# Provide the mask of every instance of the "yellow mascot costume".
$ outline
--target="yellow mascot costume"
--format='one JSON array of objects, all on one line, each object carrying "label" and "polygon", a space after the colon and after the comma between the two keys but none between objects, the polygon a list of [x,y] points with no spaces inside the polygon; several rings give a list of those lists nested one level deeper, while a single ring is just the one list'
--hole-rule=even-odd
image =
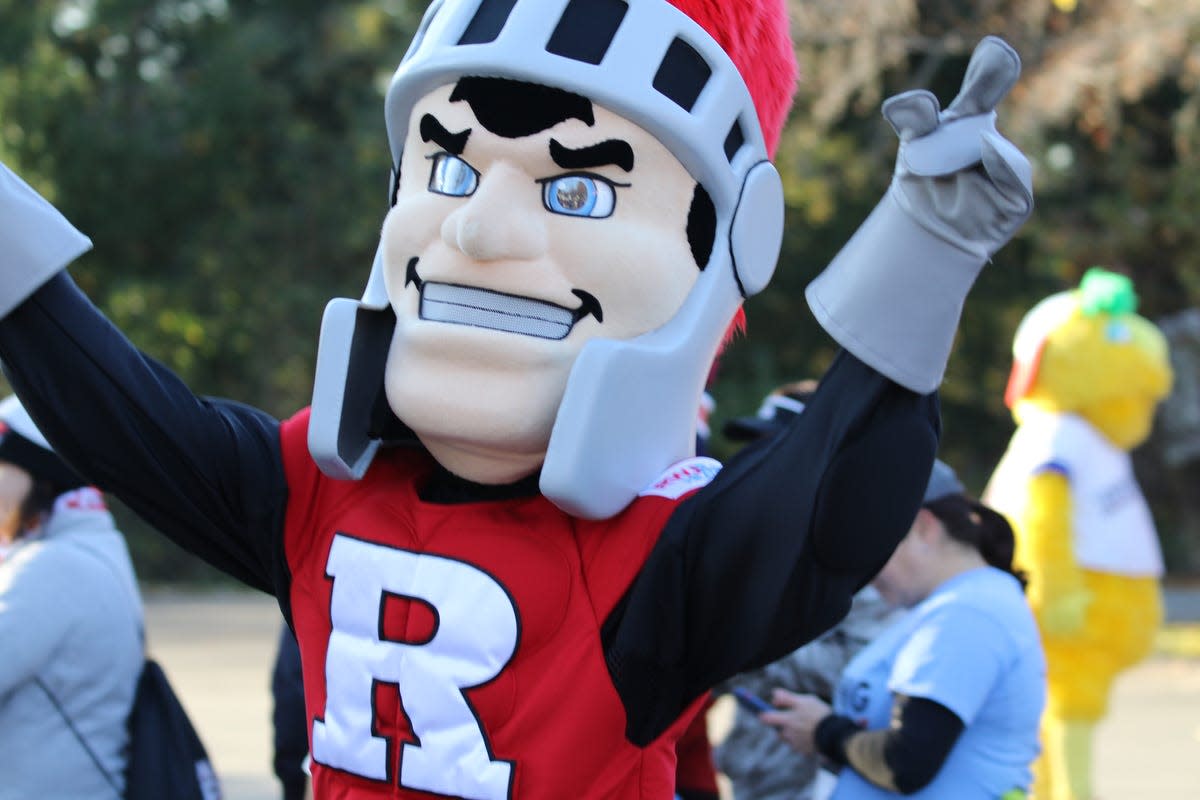
[{"label": "yellow mascot costume", "polygon": [[1019,426],[987,489],[987,503],[1007,514],[1017,533],[1017,562],[1029,575],[1028,595],[1042,631],[1048,663],[1048,706],[1043,722],[1043,754],[1037,770],[1038,800],[1088,800],[1091,796],[1091,755],[1093,727],[1105,714],[1114,677],[1148,655],[1163,615],[1159,585],[1163,562],[1149,509],[1135,479],[1129,452],[1148,437],[1157,404],[1170,390],[1172,375],[1165,338],[1153,324],[1136,314],[1137,298],[1129,278],[1092,267],[1076,290],[1052,295],[1030,310],[1019,327],[1014,342],[1014,364],[1005,398]]}]

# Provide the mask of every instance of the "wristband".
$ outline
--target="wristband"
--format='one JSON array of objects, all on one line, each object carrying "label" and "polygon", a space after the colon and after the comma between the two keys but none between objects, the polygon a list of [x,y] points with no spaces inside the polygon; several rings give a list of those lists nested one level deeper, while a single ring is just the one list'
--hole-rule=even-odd
[{"label": "wristband", "polygon": [[818,752],[838,768],[846,765],[845,745],[850,736],[864,729],[859,724],[849,717],[831,713],[823,718],[816,727],[814,733],[814,743]]}]

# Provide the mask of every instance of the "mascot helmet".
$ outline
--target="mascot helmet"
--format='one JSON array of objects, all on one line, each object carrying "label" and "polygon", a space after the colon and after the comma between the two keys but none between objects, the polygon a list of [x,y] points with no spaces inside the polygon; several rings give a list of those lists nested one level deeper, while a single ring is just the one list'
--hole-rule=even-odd
[{"label": "mascot helmet", "polygon": [[[434,0],[388,89],[385,108],[393,164],[399,165],[412,108],[427,92],[465,76],[499,77],[545,85],[579,94],[644,128],[664,144],[712,198],[717,224],[711,255],[677,314],[661,327],[630,340],[595,339],[587,343],[573,366],[551,435],[540,481],[543,493],[570,514],[598,519],[616,514],[665,468],[693,453],[697,409],[711,361],[741,301],[764,288],[775,268],[783,232],[783,193],[779,175],[767,159],[786,117],[795,83],[795,67],[783,3],[706,0],[512,0]],[[378,447],[400,429],[382,397],[383,369],[394,321],[384,287],[381,253],[377,256],[361,301],[333,300],[323,320],[309,437],[310,452],[322,470],[335,478],[358,478],[364,473]]]}]

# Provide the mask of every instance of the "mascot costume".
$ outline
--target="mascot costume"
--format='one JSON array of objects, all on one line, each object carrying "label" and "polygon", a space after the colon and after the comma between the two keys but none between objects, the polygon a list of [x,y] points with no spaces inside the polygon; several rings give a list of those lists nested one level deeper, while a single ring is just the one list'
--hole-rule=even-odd
[{"label": "mascot costume", "polygon": [[1003,41],[987,37],[975,51],[958,98],[945,109],[925,90],[892,97],[883,110],[902,141],[888,194],[807,293],[810,308],[842,348],[805,414],[770,446],[728,467],[693,457],[697,408],[712,360],[743,299],[765,288],[777,259],[784,224],[782,181],[768,158],[789,107],[795,70],[782,0],[434,0],[388,89],[384,111],[395,171],[380,246],[361,300],[333,300],[322,322],[312,407],[283,422],[239,403],[196,396],[173,375],[138,351],[82,296],[63,269],[91,243],[8,170],[0,178],[0,351],[9,379],[55,447],[79,470],[189,550],[250,585],[274,593],[300,644],[317,798],[671,798],[675,740],[713,684],[781,656],[833,626],[904,535],[920,503],[939,433],[936,395],[967,291],[990,255],[1012,236],[1033,209],[1029,161],[996,131],[994,108],[1017,79],[1020,59]]},{"label": "mascot costume", "polygon": [[1008,516],[1017,535],[1016,563],[1029,575],[1028,595],[1041,629],[1048,662],[1048,706],[1043,722],[1043,757],[1038,765],[1038,797],[1048,800],[1091,800],[1091,732],[1105,712],[1114,677],[1148,655],[1163,615],[1158,581],[1163,569],[1158,540],[1148,506],[1136,482],[1129,453],[1149,435],[1157,403],[1169,393],[1172,377],[1165,338],[1153,324],[1136,314],[1137,297],[1128,278],[1093,267],[1076,290],[1053,295],[1035,306],[1021,322],[1014,340],[1014,364],[1006,396],[1018,427],[989,484],[985,501]]}]

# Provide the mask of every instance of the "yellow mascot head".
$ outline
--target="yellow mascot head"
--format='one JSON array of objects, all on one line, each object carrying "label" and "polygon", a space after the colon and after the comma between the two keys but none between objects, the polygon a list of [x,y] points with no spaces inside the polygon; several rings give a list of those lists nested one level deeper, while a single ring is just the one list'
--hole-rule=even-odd
[{"label": "yellow mascot head", "polygon": [[1155,325],[1136,313],[1138,299],[1129,278],[1094,266],[1085,274],[1078,289],[1049,296],[1032,309],[1021,322],[1014,341],[1014,363],[1005,398],[1018,423],[1032,408],[1057,413],[1074,413],[1086,419],[1118,447],[1128,451],[1142,442],[1149,434],[1157,404],[1169,393],[1173,378],[1166,340]]}]

